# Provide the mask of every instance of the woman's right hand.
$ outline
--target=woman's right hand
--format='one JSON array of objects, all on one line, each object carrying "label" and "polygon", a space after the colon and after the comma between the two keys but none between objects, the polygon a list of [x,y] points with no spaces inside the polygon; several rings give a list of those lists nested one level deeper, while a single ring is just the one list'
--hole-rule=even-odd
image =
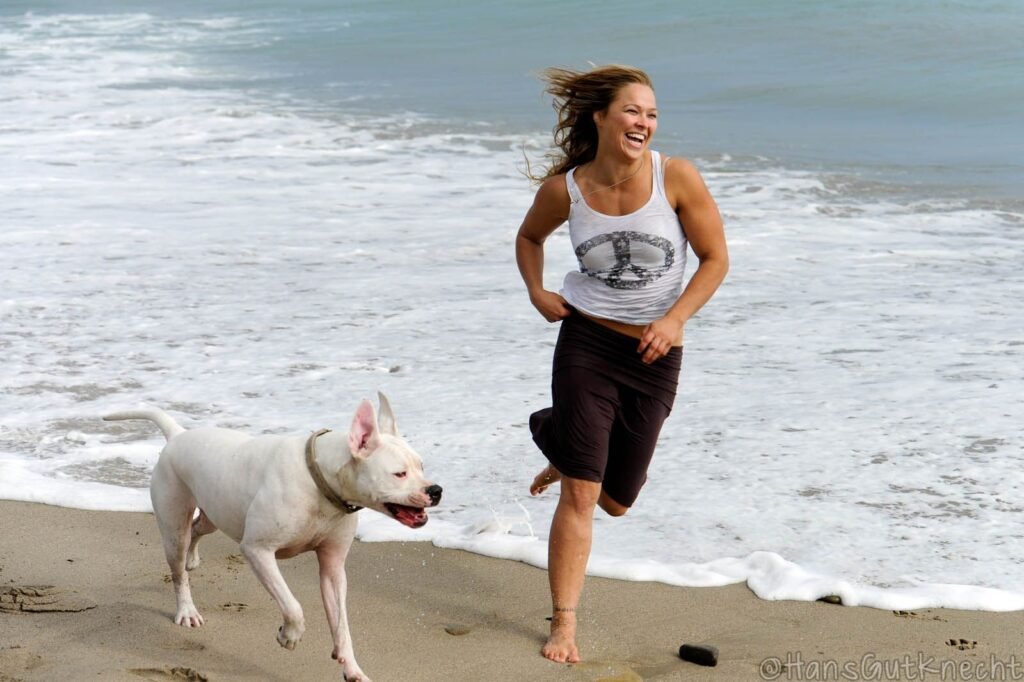
[{"label": "woman's right hand", "polygon": [[564,174],[547,178],[538,190],[533,203],[518,231],[515,243],[516,262],[530,297],[530,301],[548,322],[556,322],[569,316],[572,310],[560,294],[543,289],[544,260],[544,242],[567,218],[570,202]]},{"label": "woman's right hand", "polygon": [[571,315],[572,310],[566,301],[560,294],[546,290],[541,290],[536,293],[530,295],[530,300],[533,305],[548,322],[555,322],[563,319]]}]

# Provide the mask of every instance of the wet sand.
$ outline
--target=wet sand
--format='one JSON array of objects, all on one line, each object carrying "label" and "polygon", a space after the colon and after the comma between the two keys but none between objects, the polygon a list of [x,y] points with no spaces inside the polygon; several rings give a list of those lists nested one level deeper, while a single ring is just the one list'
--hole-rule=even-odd
[{"label": "wet sand", "polygon": [[[547,662],[537,654],[546,634],[549,605],[545,572],[526,565],[418,543],[357,543],[348,562],[350,618],[358,663],[377,682],[405,681],[627,680],[1024,679],[1024,612],[993,613],[931,609],[902,613],[817,603],[760,601],[743,584],[717,588],[690,588],[589,578],[580,611],[580,646],[585,661],[575,667]],[[274,640],[281,616],[231,540],[219,532],[202,540],[202,565],[192,573],[193,596],[207,624],[192,630],[173,625],[174,598],[154,519],[150,514],[82,511],[35,504],[0,502],[0,682],[19,680],[340,680],[340,667],[330,659],[330,637],[319,594],[315,556],[308,554],[281,562],[283,574],[305,611],[307,631],[294,652],[282,649]],[[680,660],[676,652],[682,643],[711,644],[719,649],[719,664],[711,669]]]}]

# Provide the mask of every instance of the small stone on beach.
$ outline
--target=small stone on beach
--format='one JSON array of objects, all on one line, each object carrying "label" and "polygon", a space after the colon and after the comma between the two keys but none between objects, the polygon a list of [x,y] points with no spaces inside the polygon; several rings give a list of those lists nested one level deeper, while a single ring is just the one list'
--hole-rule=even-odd
[{"label": "small stone on beach", "polygon": [[471,628],[468,626],[460,624],[450,624],[445,626],[445,631],[449,634],[455,636],[460,636],[465,635],[471,632]]},{"label": "small stone on beach", "polygon": [[837,605],[844,605],[841,597],[837,595],[827,595],[818,599],[817,601]]},{"label": "small stone on beach", "polygon": [[710,645],[704,645],[684,644],[679,647],[679,657],[683,660],[707,667],[716,667],[718,660],[718,649]]}]

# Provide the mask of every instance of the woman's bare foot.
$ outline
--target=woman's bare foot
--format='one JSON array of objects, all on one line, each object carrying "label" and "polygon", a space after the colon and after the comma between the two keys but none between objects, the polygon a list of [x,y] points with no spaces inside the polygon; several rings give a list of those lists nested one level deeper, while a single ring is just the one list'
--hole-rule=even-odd
[{"label": "woman's bare foot", "polygon": [[544,657],[552,661],[562,663],[579,663],[580,657],[575,641],[576,629],[576,620],[575,613],[566,613],[556,612],[551,622],[550,636],[542,648],[541,653]]},{"label": "woman's bare foot", "polygon": [[550,463],[545,469],[536,476],[529,490],[531,495],[535,496],[545,491],[552,484],[558,482],[561,478],[561,473],[556,470]]}]

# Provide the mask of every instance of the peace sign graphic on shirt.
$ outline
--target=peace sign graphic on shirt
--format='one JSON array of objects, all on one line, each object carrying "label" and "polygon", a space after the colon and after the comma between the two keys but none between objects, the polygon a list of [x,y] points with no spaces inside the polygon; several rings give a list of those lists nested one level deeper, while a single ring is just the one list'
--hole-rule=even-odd
[{"label": "peace sign graphic on shirt", "polygon": [[[575,250],[582,272],[601,281],[608,286],[617,289],[642,289],[668,272],[675,260],[675,249],[670,241],[660,236],[633,231],[618,231],[599,235],[579,244]],[[614,262],[608,267],[609,260]]]}]

